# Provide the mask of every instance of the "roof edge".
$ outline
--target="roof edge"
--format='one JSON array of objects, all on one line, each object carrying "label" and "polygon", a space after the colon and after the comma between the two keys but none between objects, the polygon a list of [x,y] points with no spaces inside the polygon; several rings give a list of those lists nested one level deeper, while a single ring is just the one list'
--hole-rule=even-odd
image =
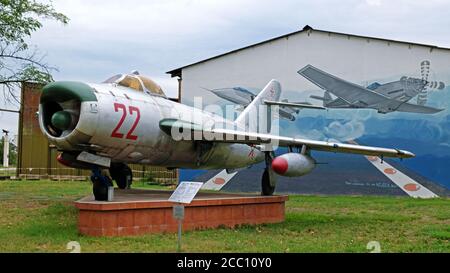
[{"label": "roof edge", "polygon": [[366,39],[370,39],[389,42],[399,43],[404,44],[421,46],[426,47],[438,49],[450,50],[450,48],[436,46],[436,45],[425,44],[413,42],[383,38],[367,36],[345,33],[323,30],[319,29],[315,29],[308,25],[306,25],[300,30],[296,31],[279,36],[240,48],[236,49],[217,55],[177,68],[170,70],[165,73],[171,75],[171,77],[181,77],[181,73],[182,69],[205,62],[227,55],[256,46],[267,43],[290,36],[302,33],[302,32],[313,31],[338,35],[349,36]]}]

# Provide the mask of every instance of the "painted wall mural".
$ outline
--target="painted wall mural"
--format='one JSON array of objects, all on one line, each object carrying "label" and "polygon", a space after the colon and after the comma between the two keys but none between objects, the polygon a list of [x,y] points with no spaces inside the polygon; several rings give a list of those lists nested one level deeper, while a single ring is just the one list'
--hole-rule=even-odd
[{"label": "painted wall mural", "polygon": [[[367,145],[393,147],[409,150],[416,154],[415,158],[394,163],[399,168],[405,168],[412,176],[417,175],[450,189],[450,89],[450,50],[400,44],[377,40],[349,38],[345,35],[330,36],[323,33],[312,32],[311,36],[302,33],[250,49],[241,51],[183,70],[182,103],[191,104],[193,96],[201,96],[205,103],[213,103],[221,105],[234,104],[246,106],[269,80],[274,78],[280,81],[283,89],[280,100],[324,106],[327,110],[280,108],[280,134],[319,140],[347,142],[353,141]],[[362,179],[356,180],[349,171],[347,177],[329,178],[340,179],[341,183],[353,184],[362,183]],[[348,158],[337,155],[322,155],[323,159],[330,158]],[[347,163],[337,163],[340,168],[351,168]],[[321,166],[322,169],[337,167]]]}]

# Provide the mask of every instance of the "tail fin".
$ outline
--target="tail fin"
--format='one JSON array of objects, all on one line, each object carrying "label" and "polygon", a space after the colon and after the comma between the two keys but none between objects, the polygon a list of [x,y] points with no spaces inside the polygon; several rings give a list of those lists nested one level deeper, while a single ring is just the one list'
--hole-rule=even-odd
[{"label": "tail fin", "polygon": [[281,85],[278,81],[273,79],[267,84],[264,88],[236,119],[235,124],[239,127],[247,129],[251,126],[248,125],[259,121],[254,121],[255,117],[262,118],[257,114],[261,113],[259,109],[260,106],[264,106],[267,110],[267,127],[267,131],[270,131],[271,125],[271,115],[270,111],[271,107],[268,107],[264,102],[264,100],[273,101],[278,101],[280,97],[281,93]]},{"label": "tail fin", "polygon": [[327,102],[327,103],[332,101],[332,98],[329,92],[327,90],[324,94],[324,101]]},{"label": "tail fin", "polygon": [[311,95],[310,98],[311,98],[323,101],[323,105],[325,108],[328,104],[329,103],[333,100],[329,92],[327,91],[326,90],[323,97],[322,97],[314,95]]}]

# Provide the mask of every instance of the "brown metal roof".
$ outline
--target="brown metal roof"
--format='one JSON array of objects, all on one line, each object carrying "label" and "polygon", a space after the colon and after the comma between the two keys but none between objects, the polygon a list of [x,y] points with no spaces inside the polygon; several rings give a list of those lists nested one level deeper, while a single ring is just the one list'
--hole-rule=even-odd
[{"label": "brown metal roof", "polygon": [[450,48],[446,48],[440,47],[433,45],[417,43],[398,40],[396,40],[374,37],[351,34],[330,31],[315,29],[307,25],[300,30],[290,33],[267,40],[254,44],[237,49],[220,54],[200,61],[183,66],[166,72],[166,73],[171,75],[171,77],[181,77],[181,73],[182,69],[208,61],[214,59],[230,54],[243,50],[263,44],[276,40],[284,38],[307,31],[314,31],[327,33],[332,34],[342,35],[360,38],[377,40],[391,42],[413,45],[423,46],[432,48],[450,50]]}]

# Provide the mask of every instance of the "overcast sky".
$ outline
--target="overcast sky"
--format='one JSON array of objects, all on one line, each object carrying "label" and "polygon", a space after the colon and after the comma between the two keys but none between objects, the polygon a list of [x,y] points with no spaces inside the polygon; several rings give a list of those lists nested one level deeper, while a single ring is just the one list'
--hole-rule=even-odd
[{"label": "overcast sky", "polygon": [[[294,1],[238,0],[181,0],[173,1],[129,0],[125,1],[53,0],[55,8],[69,17],[70,21],[68,25],[52,22],[45,22],[44,27],[32,36],[31,43],[37,46],[46,57],[46,61],[60,70],[53,75],[56,80],[76,80],[92,82],[100,82],[114,74],[128,72],[135,69],[159,82],[169,96],[176,96],[177,81],[165,74],[166,71],[228,51],[301,29],[306,24],[318,29],[430,44],[450,48],[450,1],[440,0],[406,0],[402,1],[388,0]],[[13,114],[0,113],[0,127],[9,129],[17,133],[17,115]]]}]

